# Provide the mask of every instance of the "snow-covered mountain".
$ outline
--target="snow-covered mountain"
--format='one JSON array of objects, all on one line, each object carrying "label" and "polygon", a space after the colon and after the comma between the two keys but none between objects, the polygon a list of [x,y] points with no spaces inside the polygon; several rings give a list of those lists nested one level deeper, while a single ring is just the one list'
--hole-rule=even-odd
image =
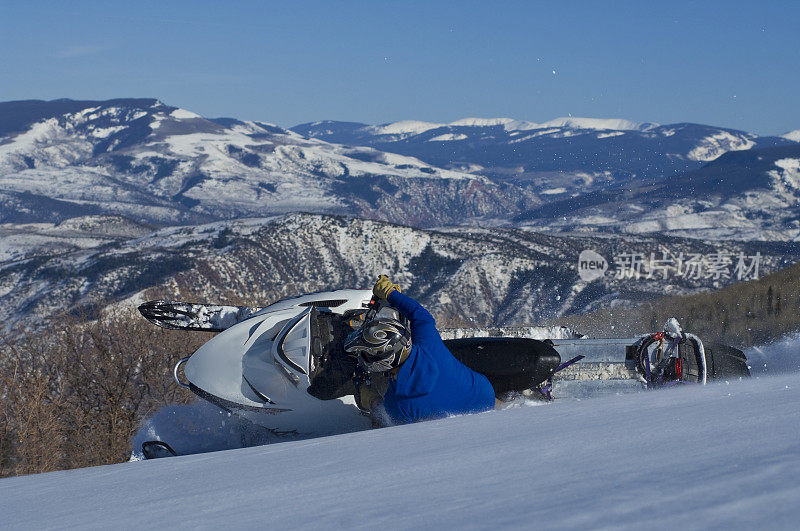
[{"label": "snow-covered mountain", "polygon": [[412,157],[383,152],[367,147],[347,147],[307,138],[269,124],[228,119],[209,120],[191,112],[146,99],[96,102],[66,100],[9,102],[0,104],[0,222],[55,222],[81,215],[122,215],[139,222],[155,222],[163,225],[300,211],[343,213],[422,225],[453,223],[481,216],[501,216],[537,202],[533,193],[519,190],[509,193],[485,177],[430,166]]},{"label": "snow-covered mountain", "polygon": [[[448,124],[408,120],[383,124],[375,126],[366,126],[365,124],[349,123],[361,127],[352,132],[370,134],[374,136],[407,138],[431,130],[449,127],[489,127],[500,126],[506,131],[527,131],[560,128],[606,130],[635,130],[642,131],[657,127],[657,124],[647,123],[639,123],[621,119],[602,119],[563,117],[541,123],[516,120],[512,118],[466,118],[457,120]],[[337,122],[325,121],[299,125],[291,129],[303,129],[311,136],[320,136],[333,134],[337,127]],[[392,138],[383,138],[388,142]],[[437,139],[433,141],[441,141],[444,139]]]},{"label": "snow-covered mountain", "polygon": [[375,126],[341,122],[316,122],[291,128],[305,136],[343,143],[371,146],[381,150],[410,155],[439,166],[468,170],[536,192],[542,204],[512,218],[512,224],[559,232],[671,233],[682,237],[775,240],[794,240],[800,237],[800,201],[795,167],[800,159],[800,150],[793,132],[779,137],[760,137],[746,132],[687,123],[666,125],[615,120],[561,118],[543,123],[524,122],[508,118],[488,119],[469,118],[448,124],[406,121]]},{"label": "snow-covered mountain", "polygon": [[613,184],[647,178],[663,178],[695,169],[727,152],[788,144],[788,139],[777,137],[759,137],[747,132],[688,123],[662,125],[617,119],[594,119],[569,117],[538,123],[502,118],[487,119],[467,118],[447,124],[405,121],[372,126],[358,123],[325,121],[298,125],[290,129],[305,136],[343,144],[369,146],[385,151],[413,156],[436,166],[476,171],[500,180],[532,185],[541,193],[554,195],[586,192]]},{"label": "snow-covered mountain", "polygon": [[551,202],[517,217],[515,221],[524,225],[528,223],[539,230],[544,226],[556,231],[613,232],[633,234],[656,233],[714,240],[719,239],[777,240],[800,241],[800,143],[784,146],[733,152],[726,154],[696,170],[667,179],[646,181],[592,192]]},{"label": "snow-covered mountain", "polygon": [[[352,218],[297,214],[265,219],[234,220],[203,225],[166,228],[142,235],[143,227],[118,225],[116,231],[99,232],[110,222],[92,217],[84,221],[91,239],[78,240],[71,248],[65,245],[45,254],[38,243],[45,235],[64,234],[67,226],[38,225],[34,243],[27,248],[17,233],[0,238],[0,247],[10,259],[0,264],[0,320],[7,328],[18,322],[38,324],[44,316],[92,305],[93,301],[113,302],[133,297],[154,286],[176,298],[215,302],[232,293],[257,306],[283,298],[320,290],[369,286],[380,271],[390,274],[437,316],[442,326],[509,325],[533,325],[555,316],[664,295],[693,292],[768,273],[800,259],[800,249],[795,245],[779,243],[704,243],[697,240],[640,235],[621,237],[558,237],[512,229],[463,227],[436,231]],[[608,261],[608,272],[599,279],[582,279],[578,272],[578,257],[589,248]],[[665,252],[675,266],[664,270]],[[648,269],[654,256],[661,270]],[[742,277],[741,265],[751,269]],[[758,269],[752,269],[758,252]],[[638,256],[636,264],[628,258]]]},{"label": "snow-covered mountain", "polygon": [[[592,193],[655,181],[670,182],[731,151],[753,151],[776,146],[797,146],[790,137],[758,137],[749,133],[694,124],[660,125],[616,119],[559,118],[541,124],[504,118],[489,119],[467,118],[449,124],[409,121],[374,126],[343,122],[316,122],[287,130],[266,123],[228,119],[211,119],[150,99],[129,99],[98,102],[65,100],[0,102],[0,223],[57,223],[77,216],[123,216],[140,223],[171,225],[300,211],[346,214],[419,226],[454,224],[508,224],[568,199],[592,201]],[[748,226],[727,232],[729,237],[791,239],[783,222],[756,230]],[[597,214],[610,223],[591,223],[596,229],[640,232],[650,224],[627,227],[629,218],[611,209]],[[703,210],[707,197],[685,186],[686,194],[676,202],[699,201],[691,216]],[[665,214],[671,226],[692,226],[692,221],[669,210]],[[775,190],[777,203],[792,204],[791,190]],[[546,216],[534,223],[542,228],[557,228]]]}]

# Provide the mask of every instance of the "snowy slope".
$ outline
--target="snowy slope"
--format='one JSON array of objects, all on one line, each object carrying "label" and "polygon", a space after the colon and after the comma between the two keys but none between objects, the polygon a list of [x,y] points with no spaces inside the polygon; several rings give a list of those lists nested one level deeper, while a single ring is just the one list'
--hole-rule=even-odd
[{"label": "snowy slope", "polygon": [[800,451],[797,412],[800,408],[800,382],[796,374],[705,387],[687,388],[512,409],[386,429],[230,451],[0,480],[0,527],[13,529],[174,527],[363,528],[373,529],[531,527],[580,529],[605,527],[693,529],[720,528],[792,529],[800,516]]},{"label": "snowy slope", "polygon": [[86,216],[72,218],[59,224],[45,223],[0,223],[0,263],[28,259],[34,256],[61,254],[82,249],[89,249],[144,235],[152,230],[152,227],[143,226],[121,217]]},{"label": "snowy slope", "polygon": [[[519,216],[515,221],[524,224],[529,220],[534,230],[542,230],[542,225],[554,231],[614,231],[631,234],[654,233],[713,240],[730,239],[799,241],[800,232],[800,143],[761,149],[739,150],[727,153],[698,169],[668,179],[642,182],[638,184],[600,190],[577,196],[558,199]],[[708,149],[718,149],[709,144]]]},{"label": "snowy slope", "polygon": [[[609,259],[634,250],[646,256],[668,250],[673,256],[722,252],[751,256],[761,252],[759,271],[762,276],[799,260],[800,248],[786,244],[729,242],[713,245],[691,239],[671,240],[667,248],[660,237],[641,235],[625,237],[561,237],[501,228],[452,228],[445,230],[424,230],[374,221],[304,214],[277,217],[227,221],[195,226],[171,227],[122,241],[111,241],[93,248],[60,249],[51,253],[40,253],[29,236],[27,251],[38,257],[33,260],[22,252],[26,249],[16,234],[5,235],[0,224],[0,257],[9,256],[15,259],[0,263],[0,322],[10,329],[18,320],[34,325],[46,316],[85,305],[131,297],[151,287],[167,289],[177,297],[217,303],[225,290],[235,290],[254,305],[319,290],[370,286],[376,271],[390,273],[400,284],[412,290],[444,326],[527,325],[569,313],[579,313],[612,303],[619,304],[647,297],[694,292],[736,281],[736,273],[724,279],[704,274],[694,278],[656,275],[634,281],[614,272],[590,283],[580,278],[576,261],[583,250],[592,249]],[[635,282],[635,292],[628,289]]]},{"label": "snowy slope", "polygon": [[[658,126],[651,123],[640,123],[622,119],[603,119],[572,117],[563,117],[540,123],[518,120],[511,118],[463,118],[452,122],[448,124],[410,120],[405,120],[373,126],[365,126],[361,131],[373,135],[393,135],[397,139],[423,133],[432,129],[448,127],[487,127],[502,126],[505,131],[526,131],[538,129],[560,128],[602,130],[631,130],[644,131]],[[328,124],[337,124],[341,122],[315,122],[314,124],[300,125],[296,128],[308,127],[314,134],[309,136],[322,136],[333,132],[324,128]]]},{"label": "snowy slope", "polygon": [[800,142],[800,130],[794,130],[792,131],[787,133],[783,135],[781,135],[782,137],[793,141]]}]

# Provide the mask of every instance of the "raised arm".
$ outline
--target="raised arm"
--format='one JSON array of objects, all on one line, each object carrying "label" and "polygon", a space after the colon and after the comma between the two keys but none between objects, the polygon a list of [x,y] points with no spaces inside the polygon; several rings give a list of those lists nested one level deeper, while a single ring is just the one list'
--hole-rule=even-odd
[{"label": "raised arm", "polygon": [[391,306],[399,310],[401,314],[409,320],[411,329],[412,341],[418,341],[430,338],[435,338],[441,340],[440,336],[435,326],[435,320],[428,311],[413,299],[397,291],[392,291],[389,295],[387,299]]}]

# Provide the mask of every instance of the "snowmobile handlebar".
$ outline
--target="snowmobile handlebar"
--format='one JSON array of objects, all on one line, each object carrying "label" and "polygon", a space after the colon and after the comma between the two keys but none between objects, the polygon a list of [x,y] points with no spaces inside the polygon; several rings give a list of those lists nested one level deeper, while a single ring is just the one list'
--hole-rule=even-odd
[{"label": "snowmobile handlebar", "polygon": [[377,314],[381,310],[388,305],[388,301],[379,298],[375,296],[373,296],[368,304],[368,310],[365,316],[365,322],[367,322],[374,318]]}]

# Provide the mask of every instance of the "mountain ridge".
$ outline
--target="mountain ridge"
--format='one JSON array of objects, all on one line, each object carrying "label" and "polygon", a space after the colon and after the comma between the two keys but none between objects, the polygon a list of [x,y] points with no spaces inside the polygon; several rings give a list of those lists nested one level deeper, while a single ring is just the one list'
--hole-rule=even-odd
[{"label": "mountain ridge", "polygon": [[[118,220],[116,231],[106,231],[109,219],[87,219],[85,233],[95,230],[93,238],[48,252],[36,247],[22,249],[0,265],[0,320],[7,330],[16,323],[32,325],[62,312],[95,307],[98,302],[141,301],[147,291],[156,288],[160,297],[191,298],[218,304],[231,295],[254,306],[308,292],[370,285],[377,271],[388,273],[427,307],[446,326],[503,326],[536,324],[552,317],[659,297],[665,293],[690,293],[734,283],[737,255],[743,255],[750,263],[758,252],[760,276],[800,259],[800,246],[781,242],[714,242],[643,235],[565,237],[507,228],[453,227],[441,230],[427,230],[373,220],[313,214],[292,214],[273,217],[220,221],[198,226],[167,227],[153,231]],[[704,256],[713,261],[715,253],[728,253],[726,276],[703,270],[700,276],[673,273],[669,278],[648,274],[646,259],[641,263],[641,274],[625,266],[625,257],[633,253],[660,258],[665,251],[674,257]],[[580,252],[591,248],[617,267],[596,281],[584,281],[577,271]],[[57,239],[59,231],[41,226],[38,233]],[[71,231],[75,224],[60,230],[60,235]]]},{"label": "mountain ridge", "polygon": [[[460,218],[500,214],[520,201],[535,203],[535,194],[522,192],[509,197],[500,186],[478,175],[431,167],[413,158],[380,152],[370,148],[351,148],[308,139],[270,124],[221,118],[208,120],[193,113],[152,100],[113,100],[109,103],[48,102],[28,130],[0,139],[0,200],[4,213],[1,222],[57,221],[69,216],[70,207],[87,214],[125,215],[139,222],[188,223],[307,210],[430,224],[451,223]],[[52,200],[63,202],[61,210],[51,205],[51,216],[41,204]],[[16,128],[21,119],[6,120],[6,128]],[[67,105],[74,112],[57,114],[62,105]],[[406,202],[402,209],[396,205],[401,198]],[[33,219],[33,212],[41,212],[41,219]]]},{"label": "mountain ridge", "polygon": [[[800,198],[797,194],[796,142],[786,138],[757,136],[746,132],[689,123],[664,125],[569,117],[538,124],[511,119],[462,119],[445,125],[428,122],[395,122],[393,135],[356,122],[318,122],[293,130],[260,121],[205,117],[155,99],[65,100],[0,103],[0,130],[22,130],[0,135],[0,223],[54,223],[81,216],[124,216],[135,222],[163,226],[285,214],[299,211],[377,219],[422,227],[457,225],[526,226],[538,231],[627,233],[670,232],[682,237],[787,240],[800,237]],[[786,149],[786,158],[774,158],[774,150]]]}]

